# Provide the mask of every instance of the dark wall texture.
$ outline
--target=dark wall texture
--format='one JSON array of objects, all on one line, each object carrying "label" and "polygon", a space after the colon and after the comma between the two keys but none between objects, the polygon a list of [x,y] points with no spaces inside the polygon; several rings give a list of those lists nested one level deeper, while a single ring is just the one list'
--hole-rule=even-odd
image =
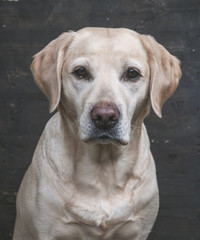
[{"label": "dark wall texture", "polygon": [[150,137],[152,151],[156,162],[160,196],[160,211],[155,225],[149,239],[154,240],[200,240],[200,234],[200,91],[200,1],[196,0],[98,0],[20,0],[0,0],[0,7],[0,239],[4,240],[11,239],[15,216],[15,199],[22,178],[31,160],[37,142],[46,122],[50,117],[48,110],[48,102],[35,84],[29,69],[32,56],[41,49],[49,42],[63,32],[69,30],[76,30],[86,26],[121,27],[131,28],[139,32],[152,35],[173,54],[177,56],[182,62],[183,76],[178,89],[171,99],[165,104],[163,111],[163,119],[158,119],[153,112],[146,118],[146,123]]}]

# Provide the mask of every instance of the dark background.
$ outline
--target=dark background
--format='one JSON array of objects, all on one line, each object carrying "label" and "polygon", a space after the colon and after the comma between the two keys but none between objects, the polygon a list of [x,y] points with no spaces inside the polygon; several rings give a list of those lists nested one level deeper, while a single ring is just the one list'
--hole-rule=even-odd
[{"label": "dark background", "polygon": [[149,239],[154,240],[200,240],[200,119],[200,10],[200,1],[190,0],[106,0],[50,0],[34,0],[30,1],[20,0],[0,0],[0,7],[0,149],[0,240],[11,239],[15,216],[15,198],[22,178],[31,160],[37,142],[46,122],[50,118],[47,101],[33,81],[29,68],[32,56],[41,49],[49,42],[63,32],[69,30],[76,30],[86,26],[121,27],[131,28],[139,32],[152,35],[173,54],[177,56],[182,62],[183,75],[179,88],[173,96],[165,105],[163,111],[163,119],[158,119],[152,112],[146,120],[146,123],[150,137],[152,151],[156,162],[160,196],[160,211],[155,225]]}]

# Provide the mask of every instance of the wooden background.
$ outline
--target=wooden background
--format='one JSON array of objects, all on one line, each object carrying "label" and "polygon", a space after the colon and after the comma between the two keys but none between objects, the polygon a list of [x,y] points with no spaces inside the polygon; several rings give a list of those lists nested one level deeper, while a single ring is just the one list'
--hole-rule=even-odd
[{"label": "wooden background", "polygon": [[158,119],[152,112],[146,120],[146,124],[150,135],[152,151],[156,162],[161,201],[159,215],[149,240],[200,240],[200,234],[200,92],[200,1],[196,0],[96,0],[8,0],[0,0],[0,6],[0,239],[4,240],[11,239],[15,216],[15,198],[22,178],[31,160],[37,142],[46,122],[50,118],[47,101],[33,81],[29,68],[32,56],[41,49],[50,41],[63,32],[69,30],[76,30],[86,26],[121,27],[131,28],[141,33],[151,34],[173,54],[177,56],[182,62],[183,75],[180,86],[174,95],[165,105],[163,111],[163,119]]}]

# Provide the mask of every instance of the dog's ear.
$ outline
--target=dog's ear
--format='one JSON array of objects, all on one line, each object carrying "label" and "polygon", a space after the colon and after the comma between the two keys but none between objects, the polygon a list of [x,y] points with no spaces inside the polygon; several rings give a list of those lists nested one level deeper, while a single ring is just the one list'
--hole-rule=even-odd
[{"label": "dog's ear", "polygon": [[150,81],[149,91],[151,102],[152,107],[155,113],[161,118],[162,116],[162,107],[165,101],[170,97],[177,87],[182,73],[181,74],[180,62],[177,58],[170,54],[163,46],[156,42],[156,40],[152,37],[143,35],[141,40],[146,50],[151,74]]},{"label": "dog's ear", "polygon": [[33,61],[31,65],[31,70],[33,74],[35,80],[38,85],[42,91],[47,97],[49,101],[49,106],[50,112],[54,111],[58,105],[60,101],[61,87],[61,74],[63,63],[64,58],[67,48],[71,42],[73,33],[64,33],[56,39],[52,41],[42,50],[33,57]]}]

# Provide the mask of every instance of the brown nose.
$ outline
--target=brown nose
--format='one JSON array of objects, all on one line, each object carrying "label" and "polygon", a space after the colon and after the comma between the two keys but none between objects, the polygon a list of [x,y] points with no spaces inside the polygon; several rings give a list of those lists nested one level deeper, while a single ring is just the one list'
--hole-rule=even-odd
[{"label": "brown nose", "polygon": [[100,102],[102,103],[97,103],[93,108],[91,112],[91,118],[96,127],[102,129],[108,129],[114,127],[114,125],[118,122],[119,118],[119,111],[116,105],[112,103],[106,102]]}]

